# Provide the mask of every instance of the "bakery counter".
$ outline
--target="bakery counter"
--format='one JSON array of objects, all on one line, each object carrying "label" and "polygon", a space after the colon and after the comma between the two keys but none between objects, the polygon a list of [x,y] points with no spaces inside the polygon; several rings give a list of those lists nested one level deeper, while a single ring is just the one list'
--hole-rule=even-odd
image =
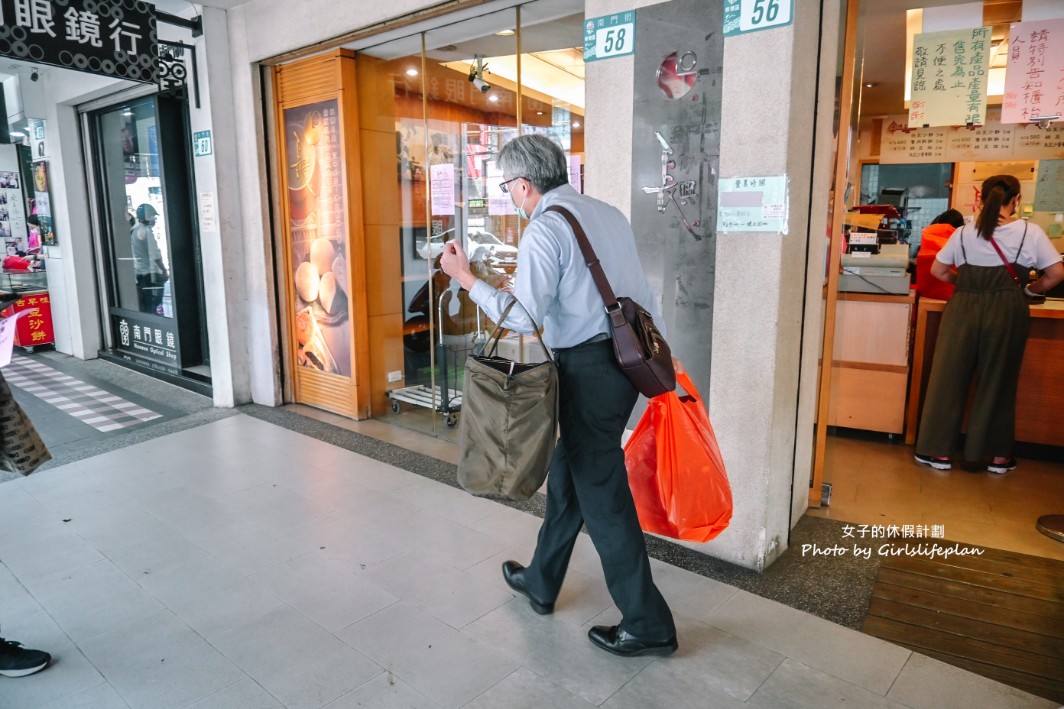
[{"label": "bakery counter", "polygon": [[[1043,304],[1031,306],[1031,326],[1019,380],[1016,419],[1016,441],[1064,447],[1064,427],[1060,423],[1060,416],[1064,414],[1064,300],[1050,300]],[[909,402],[906,417],[906,444],[915,444],[925,392],[931,369],[940,322],[947,301],[921,298],[918,302]]]}]

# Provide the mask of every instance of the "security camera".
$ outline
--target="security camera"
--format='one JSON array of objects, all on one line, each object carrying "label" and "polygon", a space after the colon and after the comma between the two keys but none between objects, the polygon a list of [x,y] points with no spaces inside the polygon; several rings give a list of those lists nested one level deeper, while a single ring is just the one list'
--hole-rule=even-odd
[{"label": "security camera", "polygon": [[488,65],[483,61],[483,57],[478,54],[474,56],[474,63],[471,64],[468,79],[473,85],[477,89],[482,93],[486,93],[492,89],[491,85],[484,81],[483,77]]}]

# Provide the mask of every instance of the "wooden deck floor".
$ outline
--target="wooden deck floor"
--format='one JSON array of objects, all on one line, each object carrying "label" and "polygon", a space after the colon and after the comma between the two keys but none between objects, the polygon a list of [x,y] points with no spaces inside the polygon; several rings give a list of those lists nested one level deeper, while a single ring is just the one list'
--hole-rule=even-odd
[{"label": "wooden deck floor", "polygon": [[[981,555],[930,558],[910,555],[884,556],[862,631],[916,651],[1064,705],[1064,562],[986,548]],[[950,549],[955,544],[940,539],[911,540]],[[957,548],[974,549],[961,543]]]}]

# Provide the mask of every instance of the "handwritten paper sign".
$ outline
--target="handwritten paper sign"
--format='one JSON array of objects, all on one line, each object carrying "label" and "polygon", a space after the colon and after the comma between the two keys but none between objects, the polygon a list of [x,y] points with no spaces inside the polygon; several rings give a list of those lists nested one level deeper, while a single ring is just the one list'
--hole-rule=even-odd
[{"label": "handwritten paper sign", "polygon": [[1064,160],[1041,160],[1039,162],[1034,203],[1034,211],[1040,211],[1059,212],[1064,211]]},{"label": "handwritten paper sign", "polygon": [[908,123],[909,127],[980,125],[985,121],[989,57],[990,26],[968,29],[918,34],[914,38],[912,65],[911,99]]},{"label": "handwritten paper sign", "polygon": [[1064,107],[1064,19],[1054,19],[1011,24],[1009,38],[1009,50],[1001,119],[1003,123],[1026,123],[1034,117],[1059,115]]},{"label": "handwritten paper sign", "polygon": [[3,367],[10,363],[12,357],[14,342],[16,331],[16,322],[21,317],[37,313],[38,309],[34,308],[15,312],[12,316],[5,318],[0,318],[0,367]]},{"label": "handwritten paper sign", "polygon": [[453,164],[434,164],[429,166],[431,191],[431,211],[433,216],[455,215],[455,207],[454,191],[455,183],[455,172]]}]

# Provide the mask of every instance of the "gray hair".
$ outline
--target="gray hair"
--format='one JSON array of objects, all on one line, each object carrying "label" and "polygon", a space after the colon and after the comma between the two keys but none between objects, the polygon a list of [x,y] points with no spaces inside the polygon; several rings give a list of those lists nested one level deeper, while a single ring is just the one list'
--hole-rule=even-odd
[{"label": "gray hair", "polygon": [[544,134],[530,134],[513,138],[500,150],[498,163],[504,175],[527,178],[539,192],[543,194],[568,182],[568,169],[566,157],[559,145]]}]

